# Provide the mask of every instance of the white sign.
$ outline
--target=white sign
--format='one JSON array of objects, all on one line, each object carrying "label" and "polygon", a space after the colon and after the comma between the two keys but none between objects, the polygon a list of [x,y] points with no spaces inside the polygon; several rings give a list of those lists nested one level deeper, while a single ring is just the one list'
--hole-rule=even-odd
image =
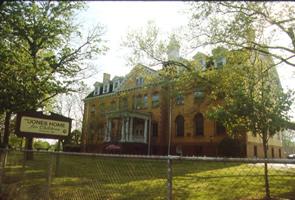
[{"label": "white sign", "polygon": [[23,116],[21,118],[20,127],[20,131],[22,132],[37,133],[42,134],[46,134],[62,136],[67,136],[69,132],[69,122],[65,122],[53,120],[43,119],[31,117]]}]

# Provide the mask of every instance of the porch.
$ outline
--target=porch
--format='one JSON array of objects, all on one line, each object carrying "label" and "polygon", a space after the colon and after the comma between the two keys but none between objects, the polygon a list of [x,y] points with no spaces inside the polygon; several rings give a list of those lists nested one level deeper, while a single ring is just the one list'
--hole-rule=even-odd
[{"label": "porch", "polygon": [[106,127],[105,131],[104,142],[113,143],[142,143],[146,144],[150,143],[151,119],[151,114],[147,113],[131,112],[123,111],[125,112],[110,112],[106,114],[107,118],[106,123]]}]

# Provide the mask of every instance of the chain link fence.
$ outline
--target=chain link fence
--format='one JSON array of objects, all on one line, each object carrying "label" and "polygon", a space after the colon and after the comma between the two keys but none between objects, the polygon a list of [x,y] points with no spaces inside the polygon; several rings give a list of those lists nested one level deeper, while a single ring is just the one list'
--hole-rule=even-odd
[{"label": "chain link fence", "polygon": [[[264,162],[268,162],[270,187],[271,196],[275,199],[295,199],[295,160],[272,159],[266,161],[262,159],[241,159],[167,156],[145,156],[67,153],[63,152],[19,151],[1,150],[0,185],[0,199],[4,200],[21,199],[19,200],[60,199],[80,200],[89,199],[157,199],[213,199],[235,200],[258,199],[263,199],[265,194],[264,175]],[[33,159],[27,160],[28,154],[33,154]]]}]

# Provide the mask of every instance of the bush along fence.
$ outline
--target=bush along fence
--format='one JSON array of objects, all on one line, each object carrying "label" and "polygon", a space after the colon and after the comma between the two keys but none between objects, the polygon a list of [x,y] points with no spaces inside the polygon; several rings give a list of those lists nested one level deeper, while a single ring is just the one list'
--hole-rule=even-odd
[{"label": "bush along fence", "polygon": [[[165,156],[116,155],[112,154],[87,154],[58,152],[1,150],[0,187],[0,199],[10,200],[15,199],[23,200],[46,199],[78,199],[136,199],[205,199],[222,199],[227,200],[264,199],[265,195],[264,170],[264,163],[268,164],[268,172],[270,194],[273,199],[295,199],[295,160],[277,159],[268,159],[222,158]],[[33,153],[33,158],[27,155]]]}]

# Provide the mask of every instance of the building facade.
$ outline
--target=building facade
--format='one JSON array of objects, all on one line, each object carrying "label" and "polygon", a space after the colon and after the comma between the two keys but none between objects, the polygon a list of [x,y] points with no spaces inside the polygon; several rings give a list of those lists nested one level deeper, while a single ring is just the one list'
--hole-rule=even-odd
[{"label": "building facade", "polygon": [[[173,154],[171,155],[204,156],[223,156],[219,148],[219,144],[228,136],[224,127],[220,124],[205,117],[205,113],[208,108],[208,104],[202,91],[193,90],[177,95],[171,95],[172,88],[161,80],[160,71],[156,71],[145,66],[141,65],[137,65],[124,77],[114,77],[112,80],[109,74],[104,74],[102,82],[95,82],[94,89],[84,100],[85,106],[83,128],[83,149],[87,152],[110,153],[137,154],[162,155]],[[263,149],[261,140],[257,137],[255,137],[250,134],[246,134],[243,138],[239,138],[240,150],[236,156],[243,157],[263,157]],[[269,156],[276,158],[283,157],[281,136],[278,134],[269,140]],[[215,65],[219,66],[225,64],[225,58],[215,60]],[[196,56],[199,60],[204,55],[200,54]],[[200,66],[204,65],[201,59]]]}]

